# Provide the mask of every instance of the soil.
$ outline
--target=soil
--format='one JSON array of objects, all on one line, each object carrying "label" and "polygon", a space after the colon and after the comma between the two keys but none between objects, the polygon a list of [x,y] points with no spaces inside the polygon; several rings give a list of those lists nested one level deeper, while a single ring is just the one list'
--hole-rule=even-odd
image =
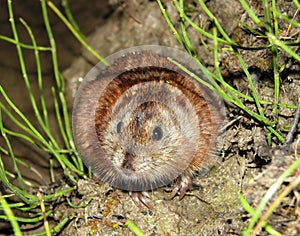
[{"label": "soil", "polygon": [[[203,176],[194,176],[193,189],[180,201],[177,196],[172,200],[165,200],[169,194],[170,186],[149,192],[153,209],[137,207],[126,192],[115,189],[104,183],[91,179],[80,179],[76,190],[68,196],[73,204],[80,205],[93,198],[85,208],[72,209],[63,197],[53,208],[54,212],[50,220],[56,223],[68,215],[72,216],[70,221],[59,235],[134,235],[125,224],[127,219],[132,220],[145,235],[240,235],[249,223],[250,215],[244,210],[239,197],[239,193],[243,194],[253,208],[257,207],[261,199],[274,182],[296,159],[300,147],[296,142],[299,136],[299,129],[294,136],[294,142],[283,150],[278,140],[274,138],[268,147],[266,139],[267,133],[261,124],[230,104],[226,104],[228,125],[221,154],[214,168]],[[109,1],[80,1],[70,3],[75,18],[83,32],[87,37],[87,42],[104,57],[125,48],[139,45],[156,44],[183,49],[170,30],[163,17],[156,1],[144,1],[134,0],[129,2]],[[59,66],[66,81],[68,103],[71,111],[75,93],[81,79],[98,61],[79,45],[61,22],[51,13],[51,22],[58,46]],[[217,18],[229,36],[241,45],[256,47],[268,44],[267,39],[258,37],[242,27],[242,22],[256,28],[237,0],[224,1],[208,1],[207,6]],[[31,120],[35,119],[28,100],[25,96],[25,85],[20,82],[21,76],[16,52],[13,45],[0,41],[0,62],[1,84],[7,92]],[[260,100],[273,101],[273,82],[271,50],[245,51],[241,53],[253,77]],[[284,199],[266,222],[283,235],[300,235],[300,188],[298,184]],[[279,65],[288,62],[288,66],[280,75],[280,103],[296,105],[300,94],[300,64],[279,51]],[[15,141],[14,146],[18,156],[23,156],[41,174],[37,177],[27,170],[22,171],[39,185],[53,190],[48,169],[49,157],[41,157],[41,153],[22,143]],[[226,49],[226,45],[220,45],[219,61],[224,78],[241,92],[251,94],[247,79],[237,59]],[[21,16],[31,24],[39,44],[47,44],[47,38],[44,32],[39,3],[25,0],[23,6],[13,2],[16,18]],[[209,69],[214,70],[213,52],[209,49],[213,46],[213,41],[205,40],[206,48],[201,44],[198,32],[189,27],[187,31],[191,42],[201,62]],[[198,25],[202,25],[207,31],[211,31],[212,22],[203,12],[196,1],[189,1],[185,4],[191,8],[190,16]],[[277,4],[279,11],[292,19],[295,13],[295,21],[299,22],[299,15],[293,2],[278,0]],[[49,88],[54,85],[49,54],[44,53],[42,58],[45,86]],[[11,36],[5,2],[1,0],[0,19],[0,34]],[[295,109],[281,108],[278,127],[285,127],[293,122]],[[164,5],[175,27],[179,28],[179,16],[172,2],[168,1]],[[300,175],[299,167],[284,183],[273,197],[272,201],[291,183]],[[25,51],[29,74],[34,77],[36,69],[34,65],[34,55],[30,52]],[[262,20],[264,15],[260,1],[248,1],[251,7]],[[264,106],[264,111],[267,117],[273,119],[272,106]],[[280,31],[284,35],[289,25],[285,22],[280,20]],[[18,25],[22,41],[29,42],[23,28]],[[56,129],[54,110],[50,110],[54,130]],[[60,179],[62,174],[57,165],[56,179]],[[56,181],[63,188],[69,186],[64,181]],[[281,129],[281,135],[286,136],[289,129]],[[246,103],[248,107],[256,111],[254,104]],[[258,235],[269,235],[263,229]],[[12,124],[5,120],[5,125],[13,128]],[[7,161],[7,168],[12,170],[13,166]],[[50,100],[48,107],[54,107]],[[46,96],[51,96],[50,88]],[[296,34],[293,27],[291,35]],[[60,1],[54,1],[58,6]]]}]

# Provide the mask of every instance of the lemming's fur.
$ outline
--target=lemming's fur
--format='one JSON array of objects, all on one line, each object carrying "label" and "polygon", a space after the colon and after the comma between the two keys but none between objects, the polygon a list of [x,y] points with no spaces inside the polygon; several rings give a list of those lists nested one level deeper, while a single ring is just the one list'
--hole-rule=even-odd
[{"label": "lemming's fur", "polygon": [[[195,80],[183,72],[163,55],[156,54],[150,51],[145,51],[138,53],[128,53],[115,61],[112,65],[101,71],[96,78],[82,85],[76,97],[73,114],[73,132],[76,145],[86,165],[91,168],[95,176],[117,188],[132,191],[141,191],[153,189],[172,183],[175,179],[191,179],[194,172],[200,173],[207,170],[214,162],[221,127],[224,120],[223,108],[215,95]],[[188,187],[184,185],[182,190],[184,194]],[[199,77],[204,78],[200,72]]]}]

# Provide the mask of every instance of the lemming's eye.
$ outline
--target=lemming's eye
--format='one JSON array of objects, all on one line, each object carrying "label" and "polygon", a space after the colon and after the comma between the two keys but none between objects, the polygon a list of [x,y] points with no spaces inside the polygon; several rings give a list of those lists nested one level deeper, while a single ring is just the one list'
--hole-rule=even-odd
[{"label": "lemming's eye", "polygon": [[121,133],[122,125],[122,121],[120,121],[117,125],[117,133],[120,134]]},{"label": "lemming's eye", "polygon": [[161,127],[157,126],[153,129],[151,136],[151,139],[155,141],[157,141],[161,139],[163,135],[163,131],[162,131]]}]

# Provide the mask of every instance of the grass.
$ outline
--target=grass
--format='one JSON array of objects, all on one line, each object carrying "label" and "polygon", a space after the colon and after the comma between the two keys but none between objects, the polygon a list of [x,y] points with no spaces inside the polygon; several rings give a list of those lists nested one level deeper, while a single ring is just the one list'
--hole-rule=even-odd
[{"label": "grass", "polygon": [[[294,51],[296,47],[293,49],[289,48],[287,44],[279,40],[276,40],[276,34],[272,34],[272,28],[264,34],[269,38],[270,44],[263,47],[255,48],[241,46],[235,43],[224,30],[218,20],[210,11],[206,6],[203,1],[199,1],[200,6],[214,23],[213,32],[211,33],[207,32],[192,21],[188,16],[185,11],[184,1],[173,1],[176,7],[180,16],[180,28],[181,32],[179,33],[169,18],[160,0],[157,0],[166,21],[177,39],[191,56],[193,56],[199,67],[214,86],[213,90],[220,94],[224,99],[238,107],[251,117],[253,118],[263,125],[269,130],[270,134],[276,136],[281,144],[284,142],[284,138],[277,130],[273,128],[278,122],[278,120],[270,120],[266,118],[262,108],[263,105],[268,105],[272,104],[275,117],[278,117],[278,107],[288,107],[294,109],[298,108],[294,105],[282,104],[278,104],[280,83],[279,81],[278,58],[277,47],[284,45],[284,48],[289,55],[299,61],[300,61],[300,57]],[[263,50],[271,48],[274,53],[272,54],[273,62],[275,62],[273,69],[274,79],[274,101],[263,101],[259,100],[257,91],[255,87],[251,76],[240,52],[242,50]],[[236,56],[247,78],[253,96],[251,96],[244,94],[234,88],[224,80],[220,71],[218,58],[219,52],[219,44],[221,44],[229,47],[228,50]],[[186,23],[197,31],[204,37],[214,41],[214,56],[215,74],[205,68],[201,63],[196,55],[188,37]],[[255,15],[245,1],[241,1],[241,3],[247,12],[255,19],[255,23],[260,26],[262,23]],[[255,103],[258,112],[251,110],[245,104],[248,102]],[[299,37],[295,42],[289,44],[295,44],[295,45],[299,44]],[[195,77],[199,82],[203,83],[203,81],[199,78]],[[277,22],[277,17],[273,20]],[[223,37],[217,37],[218,34]],[[263,24],[260,28],[264,28]],[[265,11],[269,9],[268,7]]]},{"label": "grass", "polygon": [[[162,2],[158,0],[158,4],[167,23],[178,41],[195,60],[199,66],[211,83],[208,85],[200,78],[191,73],[189,74],[221,96],[225,100],[242,110],[251,117],[266,128],[269,142],[273,137],[277,138],[279,144],[283,144],[285,139],[282,135],[278,126],[279,107],[287,107],[295,110],[297,106],[290,104],[279,104],[280,92],[280,74],[287,64],[279,65],[279,50],[285,51],[288,56],[300,62],[300,56],[295,52],[300,43],[300,33],[294,41],[287,41],[280,38],[278,23],[281,13],[277,11],[276,1],[273,0],[269,6],[269,1],[263,0],[262,3],[264,10],[264,19],[262,20],[258,17],[245,0],[239,0],[242,6],[255,24],[257,28],[244,25],[253,32],[264,32],[259,35],[267,38],[269,43],[262,47],[255,48],[242,46],[234,42],[225,31],[218,20],[208,8],[202,0],[197,1],[202,9],[213,23],[213,28],[211,33],[206,31],[195,23],[194,23],[185,10],[184,0],[173,0],[180,17],[180,29],[178,30],[171,21],[164,8]],[[300,166],[300,158],[298,158],[275,182],[266,193],[259,204],[256,209],[252,209],[243,197],[240,197],[244,207],[251,216],[250,222],[248,228],[243,231],[243,235],[256,235],[262,227],[271,235],[281,235],[265,222],[278,206],[283,197],[292,191],[299,182],[299,177],[280,194],[276,199],[273,204],[269,205],[272,198],[283,184],[284,180],[290,176],[294,170]],[[272,52],[274,88],[272,101],[264,101],[260,100],[252,78],[242,57],[241,50],[268,50],[269,48]],[[236,56],[247,78],[252,96],[247,95],[238,91],[225,81],[220,70],[218,58],[220,44]],[[215,72],[213,73],[205,68],[201,63],[196,55],[187,33],[187,27],[191,27],[198,32],[202,37],[213,41],[214,66]],[[266,105],[273,105],[273,119],[267,118],[262,107]],[[289,23],[289,27],[295,27],[299,28],[299,23],[292,20],[286,17],[282,18]],[[257,110],[252,110],[245,104],[254,103]],[[298,0],[293,1],[300,11]],[[264,210],[267,213],[261,216]]]},{"label": "grass", "polygon": [[[38,45],[31,28],[23,18],[19,20],[31,38],[31,44],[26,44],[20,41],[16,26],[12,1],[7,0],[9,20],[13,34],[11,38],[0,34],[0,39],[15,45],[17,51],[22,74],[38,126],[34,125],[14,103],[0,85],[0,93],[3,98],[0,103],[0,130],[4,143],[0,148],[0,175],[1,183],[9,190],[10,194],[0,195],[0,219],[10,222],[15,235],[21,235],[20,224],[26,223],[33,225],[38,222],[43,222],[44,228],[38,235],[49,235],[59,232],[74,216],[68,216],[64,218],[56,225],[51,228],[48,223],[47,218],[53,214],[50,206],[56,202],[61,196],[66,196],[75,190],[78,178],[87,178],[83,164],[77,152],[72,137],[69,117],[65,95],[64,81],[59,70],[59,64],[56,45],[48,15],[50,8],[69,29],[77,40],[93,54],[100,61],[106,64],[105,60],[88,45],[74,20],[66,0],[62,1],[66,17],[62,14],[54,4],[45,0],[41,0],[41,9],[46,31],[49,41],[49,46],[42,46]],[[264,9],[264,19],[259,18],[245,0],[240,0],[241,4],[254,23],[255,27],[242,24],[243,27],[260,36],[268,39],[268,44],[257,47],[240,45],[232,40],[219,21],[207,7],[203,1],[199,0],[198,4],[213,23],[211,32],[206,31],[189,17],[190,8],[186,6],[183,0],[174,0],[174,4],[177,10],[179,19],[179,27],[176,27],[169,17],[161,1],[157,0],[158,5],[170,29],[183,47],[195,60],[208,79],[210,83],[204,81],[170,58],[170,60],[203,84],[221,96],[227,101],[240,109],[266,129],[269,143],[275,138],[278,144],[284,144],[285,138],[282,134],[278,119],[280,108],[296,109],[296,104],[280,104],[280,76],[287,64],[279,64],[279,51],[285,51],[288,57],[300,62],[300,57],[296,51],[300,41],[299,34],[295,40],[287,40],[281,36],[278,23],[280,18],[288,23],[290,28],[300,28],[300,23],[288,18],[277,11],[276,1],[262,1]],[[23,177],[20,167],[33,168],[15,154],[12,139],[22,140],[32,147],[37,148],[47,156],[55,158],[72,186],[62,189],[58,189],[52,194],[31,193],[28,189],[36,187],[32,182]],[[245,209],[251,216],[249,227],[243,231],[244,235],[252,235],[262,227],[273,236],[281,234],[266,223],[268,218],[279,204],[281,199],[293,190],[299,182],[299,178],[285,188],[272,203],[271,198],[276,194],[284,181],[300,164],[299,157],[277,180],[266,193],[257,207],[253,209],[241,195],[241,200]],[[271,101],[260,100],[259,95],[241,52],[245,50],[271,50],[272,54],[274,86],[273,97]],[[235,56],[247,78],[252,95],[242,93],[225,81],[222,75],[218,59],[221,47]],[[63,143],[58,143],[49,124],[49,111],[45,101],[45,89],[43,83],[43,69],[40,62],[40,52],[51,53],[53,70],[56,85],[51,88],[57,123]],[[214,56],[214,72],[209,71],[199,60],[190,41],[187,26],[198,32],[204,46],[206,40],[210,40],[213,45],[212,52]],[[34,96],[23,53],[24,48],[34,51],[37,72],[37,82],[39,90],[39,96]],[[11,158],[14,169],[13,173],[7,170],[3,158]],[[7,119],[22,131],[12,130],[5,126],[3,118]],[[127,225],[136,235],[143,235],[132,222],[128,220]],[[272,106],[273,116],[267,116],[264,112],[266,106]],[[16,212],[30,213],[30,217],[18,217]],[[294,4],[300,9],[298,1],[294,0]],[[17,180],[18,184],[12,184],[11,179]],[[69,202],[70,207],[74,208],[83,206],[75,206]],[[255,109],[251,108],[248,104],[255,104]]]},{"label": "grass", "polygon": [[[37,148],[43,152],[45,156],[50,156],[56,159],[67,178],[76,186],[78,177],[86,178],[82,161],[76,151],[71,133],[71,129],[64,89],[64,83],[59,70],[56,46],[48,16],[48,9],[45,0],[41,0],[41,9],[43,16],[45,26],[49,41],[49,46],[38,46],[34,35],[30,27],[23,18],[19,20],[26,30],[31,40],[31,45],[24,44],[20,42],[16,26],[12,1],[7,1],[9,20],[13,34],[12,38],[0,34],[0,39],[11,43],[15,45],[18,55],[21,71],[35,116],[39,126],[35,126],[13,102],[1,86],[0,91],[4,101],[0,103],[0,129],[5,145],[1,146],[0,153],[0,175],[2,184],[13,194],[1,195],[1,205],[0,209],[5,211],[0,215],[0,219],[10,221],[17,236],[21,234],[17,223],[24,223],[33,224],[37,222],[44,221],[45,231],[37,235],[51,234],[58,231],[70,220],[69,216],[64,219],[57,225],[50,229],[47,223],[47,217],[53,213],[49,207],[60,197],[74,191],[75,187],[70,187],[58,190],[53,194],[45,194],[45,195],[30,193],[27,189],[35,187],[33,183],[24,178],[20,170],[20,165],[30,169],[32,167],[15,155],[13,146],[11,142],[12,139],[20,139],[32,146]],[[54,136],[55,130],[52,130],[49,123],[48,111],[45,100],[45,90],[42,77],[43,71],[40,62],[40,51],[46,51],[52,55],[53,74],[57,85],[51,88],[52,93],[53,105],[55,109],[56,119],[63,142],[63,144],[59,144]],[[37,71],[37,81],[39,89],[39,96],[35,97],[32,90],[31,81],[28,74],[23,51],[26,48],[34,51]],[[11,158],[14,168],[14,174],[5,169],[5,163],[3,158],[7,158],[7,156]],[[9,119],[20,131],[11,130],[4,125],[3,117]],[[31,212],[31,217],[22,218],[14,216],[14,212]],[[11,184],[11,178],[17,179],[18,184]],[[11,199],[20,199],[16,201]]]}]

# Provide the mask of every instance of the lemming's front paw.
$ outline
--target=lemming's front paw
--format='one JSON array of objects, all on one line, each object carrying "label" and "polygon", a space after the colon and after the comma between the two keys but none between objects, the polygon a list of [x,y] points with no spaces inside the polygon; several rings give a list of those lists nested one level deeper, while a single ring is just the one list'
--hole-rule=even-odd
[{"label": "lemming's front paw", "polygon": [[177,182],[174,187],[169,197],[167,197],[167,200],[171,200],[172,199],[177,195],[179,195],[179,199],[181,200],[189,189],[190,191],[192,187],[192,176],[188,175],[181,175],[177,180]]},{"label": "lemming's front paw", "polygon": [[145,206],[150,209],[154,208],[153,207],[150,200],[151,199],[150,195],[146,192],[144,191],[140,191],[142,192],[129,192],[129,194],[134,203],[140,208],[144,208],[142,207]]}]

